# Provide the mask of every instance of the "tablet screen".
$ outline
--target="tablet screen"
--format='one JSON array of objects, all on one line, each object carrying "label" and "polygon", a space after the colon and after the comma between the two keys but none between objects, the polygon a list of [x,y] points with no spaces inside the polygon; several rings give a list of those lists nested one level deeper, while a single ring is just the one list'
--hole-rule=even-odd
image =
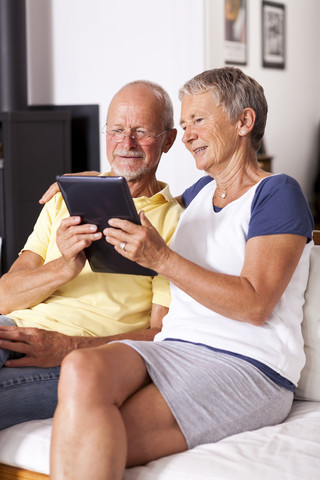
[{"label": "tablet screen", "polygon": [[[82,223],[89,223],[97,225],[99,232],[108,226],[108,220],[111,218],[118,218],[128,220],[140,225],[140,220],[133,201],[127,182],[124,177],[82,176],[57,176],[57,180],[60,190],[71,216],[80,216],[82,219]],[[140,275],[155,276],[157,273],[125,258],[114,249],[114,246],[108,243],[103,236],[100,240],[94,241],[89,247],[85,249],[85,253],[91,268],[95,272],[116,273]]]}]

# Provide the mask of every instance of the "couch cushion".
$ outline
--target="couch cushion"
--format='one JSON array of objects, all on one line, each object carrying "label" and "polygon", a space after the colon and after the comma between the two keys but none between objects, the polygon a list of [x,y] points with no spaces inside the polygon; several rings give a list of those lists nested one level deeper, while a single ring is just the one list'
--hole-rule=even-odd
[{"label": "couch cushion", "polygon": [[[263,428],[250,432],[245,432],[226,438],[217,443],[201,445],[183,453],[173,455],[151,462],[146,465],[127,469],[123,480],[250,480],[254,479],[263,480],[314,480],[319,478],[320,438],[320,403],[312,402],[295,401],[288,417],[283,424]],[[51,423],[51,419],[28,422],[14,426],[0,432],[0,462],[38,472],[49,474],[49,458]],[[34,478],[30,475],[26,478]]]},{"label": "couch cushion", "polygon": [[9,465],[46,474],[49,474],[49,454],[52,422],[52,418],[45,420],[35,420],[15,425],[4,430],[0,431],[0,462]]},{"label": "couch cushion", "polygon": [[302,324],[302,330],[305,343],[306,363],[302,371],[297,390],[297,398],[315,401],[320,401],[320,311],[320,246],[313,246],[311,253],[311,261],[309,279],[305,296],[304,317]]}]

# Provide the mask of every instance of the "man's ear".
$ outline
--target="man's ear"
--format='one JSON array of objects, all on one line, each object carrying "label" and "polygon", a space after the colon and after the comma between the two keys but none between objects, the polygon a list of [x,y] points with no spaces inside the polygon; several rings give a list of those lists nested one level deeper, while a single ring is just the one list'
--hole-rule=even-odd
[{"label": "man's ear", "polygon": [[169,130],[166,135],[166,139],[163,145],[162,150],[165,154],[166,153],[169,151],[173,144],[176,138],[177,134],[177,129],[174,128]]}]

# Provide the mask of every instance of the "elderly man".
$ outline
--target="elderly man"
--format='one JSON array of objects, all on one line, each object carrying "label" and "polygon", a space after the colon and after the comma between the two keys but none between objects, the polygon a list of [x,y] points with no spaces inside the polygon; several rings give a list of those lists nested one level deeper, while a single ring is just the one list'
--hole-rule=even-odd
[{"label": "elderly man", "polygon": [[[70,217],[59,192],[44,207],[22,252],[9,271],[0,280],[0,364],[10,368],[0,368],[1,407],[0,418],[0,428],[31,419],[51,417],[56,405],[56,391],[60,364],[64,356],[73,349],[101,345],[113,340],[125,338],[151,340],[161,327],[163,317],[167,313],[170,301],[169,283],[161,276],[150,277],[97,273],[91,271],[84,254],[83,249],[102,236],[93,225],[81,225],[79,217]],[[173,107],[168,95],[159,85],[146,81],[137,81],[126,85],[113,97],[108,110],[106,129],[107,157],[111,167],[110,175],[121,175],[126,178],[138,212],[143,210],[166,241],[169,243],[181,213],[181,207],[172,197],[167,186],[156,179],[156,172],[162,153],[166,153],[175,141],[176,131],[173,127]]]}]

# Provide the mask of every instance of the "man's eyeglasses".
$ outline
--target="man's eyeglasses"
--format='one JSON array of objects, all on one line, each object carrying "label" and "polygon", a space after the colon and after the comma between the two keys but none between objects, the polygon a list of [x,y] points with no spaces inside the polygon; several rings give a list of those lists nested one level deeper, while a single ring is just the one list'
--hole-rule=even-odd
[{"label": "man's eyeglasses", "polygon": [[125,138],[125,137],[129,137],[133,139],[137,143],[143,146],[145,145],[149,145],[156,141],[156,139],[170,130],[168,129],[162,132],[157,135],[152,134],[143,130],[134,130],[131,134],[127,134],[123,131],[119,129],[109,129],[111,130],[104,129],[103,132],[105,134],[112,140],[117,143],[121,143]]}]

